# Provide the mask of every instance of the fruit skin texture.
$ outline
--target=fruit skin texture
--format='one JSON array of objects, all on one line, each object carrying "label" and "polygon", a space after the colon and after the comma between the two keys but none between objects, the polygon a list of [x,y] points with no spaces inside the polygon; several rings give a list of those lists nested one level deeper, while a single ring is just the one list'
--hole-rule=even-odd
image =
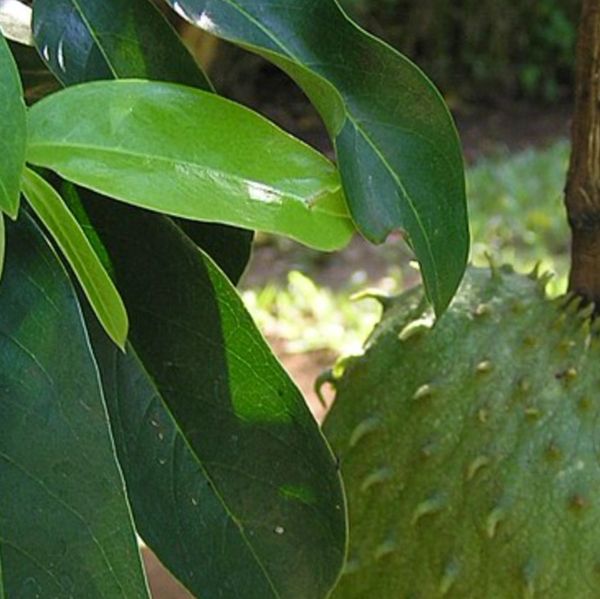
[{"label": "fruit skin texture", "polygon": [[433,328],[419,289],[388,302],[363,356],[350,361],[337,384],[337,398],[324,429],[338,456],[347,490],[350,522],[350,545],[347,566],[333,599],[583,599],[600,597],[600,342],[587,310],[579,310],[577,300],[548,300],[541,280],[503,269],[470,269],[454,303]]}]

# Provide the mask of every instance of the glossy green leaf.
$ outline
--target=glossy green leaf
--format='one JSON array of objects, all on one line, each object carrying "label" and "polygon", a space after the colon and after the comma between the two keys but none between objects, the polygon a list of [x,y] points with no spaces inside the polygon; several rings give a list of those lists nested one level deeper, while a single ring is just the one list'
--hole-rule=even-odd
[{"label": "glossy green leaf", "polygon": [[[67,85],[102,79],[134,77],[169,81],[208,90],[212,89],[206,75],[200,71],[182,42],[168,23],[148,0],[104,0],[100,2],[37,0],[34,13],[36,44],[44,51],[41,57]],[[193,221],[182,222],[188,233],[217,260],[231,279],[237,282],[248,262],[253,238],[252,231]],[[82,53],[88,59],[82,63]],[[63,71],[68,64],[68,74]]]},{"label": "glossy green leaf", "polygon": [[325,120],[335,145],[349,208],[358,228],[370,241],[381,242],[392,230],[401,229],[406,232],[420,262],[429,296],[438,312],[444,311],[464,274],[469,244],[462,155],[457,133],[444,101],[433,85],[417,67],[390,47],[360,29],[344,14],[336,0],[167,0],[182,17],[204,30],[261,54],[288,72],[309,95]]},{"label": "glossy green leaf", "polygon": [[26,168],[23,180],[23,192],[32,208],[51,234],[68,261],[81,285],[83,290],[99,320],[110,337],[119,347],[123,348],[127,337],[128,320],[125,308],[118,292],[88,239],[75,218],[61,197],[50,184],[32,170]]},{"label": "glossy green leaf", "polygon": [[18,71],[9,47],[1,32],[0,35],[0,180],[0,210],[16,219],[19,205],[21,177],[25,161],[25,151],[27,135],[26,128],[26,111],[23,97],[23,93]]},{"label": "glossy green leaf", "polygon": [[147,0],[36,0],[34,7],[33,24],[35,42],[41,54],[54,73],[65,86],[99,79],[138,78],[184,83],[191,86],[210,89],[210,84],[191,55],[181,43],[176,33],[156,7]]},{"label": "glossy green leaf", "polygon": [[22,215],[18,222],[7,224],[8,243],[4,276],[0,285],[0,553],[0,597],[16,598],[144,599],[148,596],[123,482],[117,462],[98,374],[76,296],[67,275],[48,243],[27,215]]},{"label": "glossy green leaf", "polygon": [[28,160],[35,164],[53,169],[65,178],[104,194],[138,206],[184,218],[223,223],[287,235],[308,245],[325,250],[337,249],[348,243],[354,229],[346,210],[337,170],[325,157],[250,110],[213,94],[173,84],[123,80],[91,83],[67,89],[42,100],[30,110]]},{"label": "glossy green leaf", "polygon": [[169,218],[95,200],[87,203],[92,221],[109,249],[131,318],[131,343],[125,356],[96,334],[94,339],[120,459],[126,478],[138,529],[151,547],[160,546],[163,563],[198,597],[220,597],[224,599],[317,598],[325,596],[335,582],[343,560],[345,541],[345,512],[340,480],[331,454],[302,397],[257,330],[234,288],[210,258],[199,250]]}]

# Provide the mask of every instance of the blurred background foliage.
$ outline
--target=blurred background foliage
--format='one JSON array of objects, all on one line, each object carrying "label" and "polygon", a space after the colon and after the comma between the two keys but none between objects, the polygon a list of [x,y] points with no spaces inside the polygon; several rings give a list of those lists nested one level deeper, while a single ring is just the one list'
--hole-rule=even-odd
[{"label": "blurred background foliage", "polygon": [[580,8],[579,0],[341,0],[346,9],[369,29],[418,62],[441,88],[462,98],[492,100],[498,95],[555,101],[570,92],[577,22]]},{"label": "blurred background foliage", "polygon": [[[419,64],[444,92],[450,102],[525,98],[552,103],[570,95],[574,60],[574,47],[581,0],[338,0],[343,8],[363,26],[395,47]],[[235,89],[235,96],[244,97],[244,87],[251,86],[252,75],[262,67],[262,60],[205,39],[196,50],[220,89],[227,90]]]}]

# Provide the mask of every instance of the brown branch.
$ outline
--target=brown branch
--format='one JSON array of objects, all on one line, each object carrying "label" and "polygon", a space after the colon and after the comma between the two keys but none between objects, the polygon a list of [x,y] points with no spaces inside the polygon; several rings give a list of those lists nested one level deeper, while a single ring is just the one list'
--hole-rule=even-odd
[{"label": "brown branch", "polygon": [[600,0],[584,0],[577,51],[576,90],[575,112],[572,129],[572,153],[566,189],[566,206],[572,233],[572,258],[569,288],[590,301],[600,304]]}]

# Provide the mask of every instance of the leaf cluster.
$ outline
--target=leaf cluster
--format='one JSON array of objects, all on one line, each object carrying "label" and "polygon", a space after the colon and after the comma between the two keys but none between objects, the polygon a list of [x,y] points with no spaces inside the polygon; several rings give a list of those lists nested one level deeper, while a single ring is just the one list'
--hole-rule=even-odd
[{"label": "leaf cluster", "polygon": [[187,589],[198,597],[298,598],[326,596],[336,582],[345,555],[346,525],[343,489],[333,456],[296,387],[250,318],[235,288],[249,257],[253,230],[269,231],[328,252],[343,247],[356,231],[378,244],[393,230],[403,229],[420,262],[428,295],[439,314],[447,307],[463,275],[468,249],[463,167],[456,130],[441,96],[415,65],[352,23],[333,0],[172,1],[171,8],[194,25],[273,61],[303,88],[322,115],[337,150],[336,164],[247,108],[219,96],[160,12],[147,0],[35,0],[30,34],[20,34],[27,6],[16,1],[0,4],[0,26],[8,37],[35,44],[36,55],[10,46],[0,34],[0,208],[4,272],[0,285],[0,486],[11,491],[0,502],[0,597],[148,597],[136,540],[140,536]]}]

